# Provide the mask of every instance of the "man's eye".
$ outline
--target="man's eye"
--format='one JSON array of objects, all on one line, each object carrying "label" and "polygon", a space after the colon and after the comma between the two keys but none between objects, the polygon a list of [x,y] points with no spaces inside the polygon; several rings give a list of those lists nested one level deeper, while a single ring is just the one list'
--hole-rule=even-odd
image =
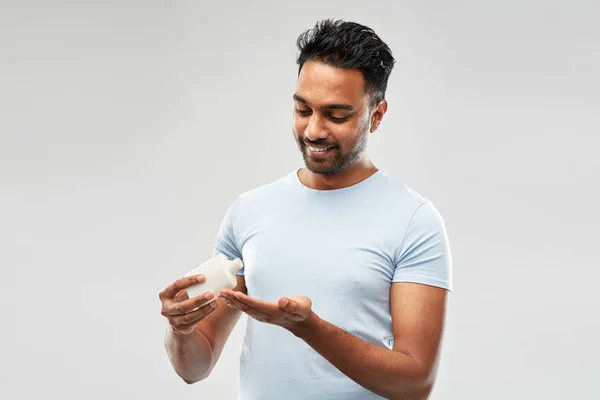
[{"label": "man's eye", "polygon": [[[348,117],[335,117],[331,115],[328,115],[328,118],[332,121],[338,123],[342,123],[348,120]],[[299,109],[295,109],[296,113],[302,116],[306,116],[311,114],[311,110],[309,109],[305,110]]]},{"label": "man's eye", "polygon": [[342,117],[340,118],[332,116],[329,116],[330,119],[335,122],[344,122],[349,118],[347,117]]}]

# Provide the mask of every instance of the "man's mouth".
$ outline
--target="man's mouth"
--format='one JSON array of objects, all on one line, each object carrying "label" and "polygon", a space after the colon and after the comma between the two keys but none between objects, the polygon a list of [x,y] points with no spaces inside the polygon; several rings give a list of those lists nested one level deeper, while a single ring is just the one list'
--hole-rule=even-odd
[{"label": "man's mouth", "polygon": [[330,146],[326,147],[320,146],[315,146],[307,145],[308,149],[313,153],[324,153],[334,148],[336,146]]}]

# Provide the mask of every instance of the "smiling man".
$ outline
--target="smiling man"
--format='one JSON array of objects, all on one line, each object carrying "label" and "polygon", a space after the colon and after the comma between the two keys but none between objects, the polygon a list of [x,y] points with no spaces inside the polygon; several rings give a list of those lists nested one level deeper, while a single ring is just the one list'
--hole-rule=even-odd
[{"label": "smiling man", "polygon": [[[216,239],[214,253],[244,260],[236,288],[188,300],[184,289],[206,278],[192,277],[179,279],[160,293],[163,314],[169,321],[165,345],[174,369],[188,384],[207,378],[214,367],[231,332],[242,312],[250,316],[241,354],[239,400],[298,399],[394,399],[417,400],[428,399],[435,381],[444,327],[448,292],[451,288],[451,256],[443,219],[431,202],[375,166],[367,154],[368,136],[377,130],[388,108],[384,93],[395,61],[389,48],[370,28],[352,22],[323,20],[298,38],[298,77],[294,100],[293,133],[306,165],[280,179],[240,195],[226,213]],[[197,310],[198,305],[218,294],[219,300]]]}]

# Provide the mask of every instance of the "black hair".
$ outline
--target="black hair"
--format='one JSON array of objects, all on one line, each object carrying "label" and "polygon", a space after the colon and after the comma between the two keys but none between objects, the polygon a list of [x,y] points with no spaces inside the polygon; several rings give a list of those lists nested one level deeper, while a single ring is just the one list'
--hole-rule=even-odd
[{"label": "black hair", "polygon": [[395,61],[390,48],[376,34],[371,28],[357,23],[340,20],[324,19],[316,23],[314,28],[304,31],[297,39],[297,45],[299,52],[296,60],[299,74],[305,62],[309,60],[317,61],[338,68],[352,69],[356,68],[361,71],[365,80],[365,91],[371,98],[372,106],[385,97],[388,79],[394,66]]}]

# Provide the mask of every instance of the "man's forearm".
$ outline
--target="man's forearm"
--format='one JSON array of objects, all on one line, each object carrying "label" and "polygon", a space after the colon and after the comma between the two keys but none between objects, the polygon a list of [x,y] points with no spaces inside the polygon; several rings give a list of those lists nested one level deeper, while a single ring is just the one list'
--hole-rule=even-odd
[{"label": "man's forearm", "polygon": [[430,371],[426,371],[416,359],[407,354],[371,344],[321,319],[313,313],[303,328],[292,332],[297,336],[302,339],[349,378],[369,390],[388,399],[419,400],[426,399],[433,385]]},{"label": "man's forearm", "polygon": [[196,330],[187,335],[182,334],[174,330],[168,324],[165,340],[165,345],[167,353],[173,367],[177,373],[186,383],[191,384],[204,379],[210,374],[213,362],[213,356],[211,347],[209,342],[203,334]]}]

